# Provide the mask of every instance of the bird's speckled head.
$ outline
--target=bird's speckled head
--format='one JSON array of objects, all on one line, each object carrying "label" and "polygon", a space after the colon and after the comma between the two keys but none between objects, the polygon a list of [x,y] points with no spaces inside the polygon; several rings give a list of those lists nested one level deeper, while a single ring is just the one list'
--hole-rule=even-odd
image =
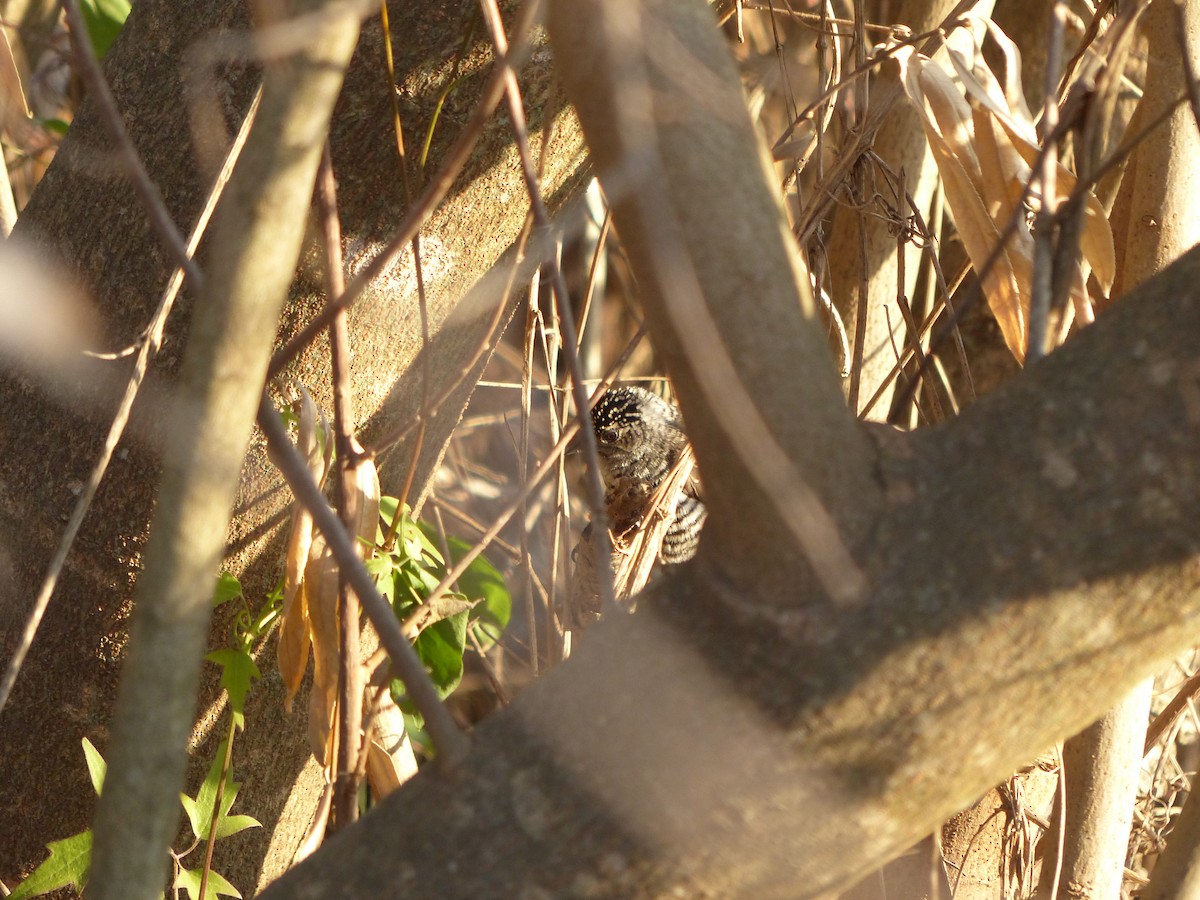
[{"label": "bird's speckled head", "polygon": [[618,478],[637,478],[656,486],[673,464],[679,450],[686,442],[682,422],[676,407],[649,391],[638,387],[622,386],[608,390],[593,409],[591,415],[599,454],[606,482],[610,484]]}]

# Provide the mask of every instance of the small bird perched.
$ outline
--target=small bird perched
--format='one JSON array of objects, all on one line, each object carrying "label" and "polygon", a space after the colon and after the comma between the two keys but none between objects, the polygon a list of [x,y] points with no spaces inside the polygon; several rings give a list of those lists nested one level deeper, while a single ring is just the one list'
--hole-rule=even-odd
[{"label": "small bird perched", "polygon": [[[608,390],[592,410],[591,415],[606,495],[605,502],[615,532],[619,533],[639,523],[649,497],[668,476],[688,444],[679,409],[649,391],[638,387],[622,386]],[[660,557],[667,564],[684,562],[695,554],[707,511],[703,503],[699,477],[694,473],[685,486],[663,540]]]}]

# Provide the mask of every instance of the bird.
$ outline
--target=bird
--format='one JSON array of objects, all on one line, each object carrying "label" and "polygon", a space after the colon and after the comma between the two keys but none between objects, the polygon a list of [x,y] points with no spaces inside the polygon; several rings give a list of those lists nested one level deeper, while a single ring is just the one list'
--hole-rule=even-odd
[{"label": "bird", "polygon": [[[596,438],[600,471],[606,492],[605,503],[614,532],[620,533],[639,524],[654,491],[668,476],[689,444],[681,414],[677,407],[648,390],[632,386],[617,386],[605,392],[590,412]],[[707,513],[698,474],[693,473],[677,503],[675,514],[665,533],[659,559],[666,564],[680,563],[694,557]]]}]

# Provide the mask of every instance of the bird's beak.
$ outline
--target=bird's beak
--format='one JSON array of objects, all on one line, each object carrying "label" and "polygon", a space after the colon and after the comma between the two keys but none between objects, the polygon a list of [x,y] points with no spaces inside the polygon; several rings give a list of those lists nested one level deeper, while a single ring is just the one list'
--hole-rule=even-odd
[{"label": "bird's beak", "polygon": [[582,428],[575,433],[575,434],[568,443],[563,456],[572,456],[580,454],[583,448]]}]

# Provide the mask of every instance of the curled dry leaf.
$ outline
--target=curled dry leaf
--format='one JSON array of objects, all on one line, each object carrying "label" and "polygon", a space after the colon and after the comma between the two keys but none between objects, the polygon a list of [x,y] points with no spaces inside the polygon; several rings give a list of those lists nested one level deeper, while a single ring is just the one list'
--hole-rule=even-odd
[{"label": "curled dry leaf", "polygon": [[[950,59],[969,99],[976,107],[986,109],[1003,128],[1012,149],[1029,168],[1014,176],[1020,179],[1015,186],[1019,196],[1041,151],[1033,122],[1019,87],[1020,54],[1007,36],[989,20],[985,20],[989,31],[1008,59],[1007,82],[1003,88],[984,60],[978,40],[971,60],[951,49]],[[1083,261],[1083,281],[1090,266],[1100,286],[1106,293],[1111,289],[1115,273],[1115,255],[1111,228],[1103,206],[1090,188],[1081,195],[1085,216],[1080,239]],[[1056,169],[1056,207],[1075,193],[1079,182],[1075,174],[1059,163]],[[1082,297],[1089,310],[1086,320],[1091,321],[1089,297]]]},{"label": "curled dry leaf", "polygon": [[[335,721],[340,651],[339,591],[340,585],[340,568],[319,533],[313,540],[301,590],[308,610],[308,636],[313,650],[314,670],[309,706],[309,732],[311,748],[318,761],[325,765],[334,758],[331,744],[335,731],[332,726]],[[372,459],[362,455],[362,449],[355,440],[347,465],[352,476],[352,486],[345,495],[346,521],[350,523],[360,556],[364,556],[373,546],[379,515],[380,490],[377,469]]]},{"label": "curled dry leaf", "polygon": [[368,781],[376,799],[381,800],[417,773],[417,764],[411,742],[405,729],[403,713],[394,702],[389,691],[383,691],[373,721],[373,730],[368,747],[367,768]]},{"label": "curled dry leaf", "polygon": [[[978,19],[973,23],[974,51],[969,57],[951,48],[948,55],[954,78],[940,63],[904,47],[897,51],[905,92],[920,116],[960,237],[977,272],[996,251],[991,270],[983,280],[983,291],[1010,350],[1019,361],[1025,358],[1032,287],[1033,237],[1027,223],[1025,203],[1035,210],[1044,200],[1033,191],[1025,196],[1040,150],[1032,120],[1019,87],[1020,56],[1015,46],[991,20]],[[1085,323],[1093,319],[1093,308],[1086,286],[1089,269],[1104,292],[1110,289],[1115,268],[1111,230],[1100,201],[1090,191],[1083,193],[1084,219],[1081,237],[1082,256],[1069,282],[1074,316]],[[990,34],[1006,59],[1006,79],[1003,86],[982,57],[981,42],[984,31]],[[1062,165],[1057,166],[1055,208],[1077,189],[1077,178]],[[1012,225],[1012,233],[1004,247],[997,251],[1001,233]]]},{"label": "curled dry leaf", "polygon": [[[302,589],[306,566],[309,561],[313,530],[312,517],[302,505],[297,504],[293,513],[285,560],[284,591],[279,642],[277,654],[279,668],[286,687],[285,708],[289,711],[307,666],[309,651],[309,629],[306,599]],[[328,455],[323,452],[321,434],[318,430],[319,412],[309,393],[301,386],[301,396],[297,401],[299,421],[299,448],[306,458],[309,469],[318,483],[322,482],[328,463]]]},{"label": "curled dry leaf", "polygon": [[366,557],[373,549],[379,521],[381,492],[377,468],[374,459],[367,455],[357,439],[351,438],[352,457],[347,464],[353,476],[353,489],[347,492],[345,519],[351,532],[355,536],[360,557]]},{"label": "curled dry leaf", "polygon": [[337,731],[330,727],[334,719],[338,689],[339,652],[338,605],[339,574],[337,564],[320,533],[314,536],[301,588],[308,610],[308,633],[314,657],[314,672],[309,701],[309,731],[310,745],[315,758],[324,765],[335,757],[330,743]]},{"label": "curled dry leaf", "polygon": [[444,595],[431,601],[421,603],[409,615],[402,624],[403,633],[408,640],[415,642],[423,631],[439,622],[464,612],[468,612],[482,602],[482,598],[475,600],[465,600],[457,597]]},{"label": "curled dry leaf", "polygon": [[[920,115],[931,151],[942,179],[944,193],[964,246],[978,272],[1001,240],[997,220],[1006,223],[1014,207],[1006,192],[985,184],[982,164],[976,152],[972,111],[957,87],[941,67],[913,51],[898,53],[906,93]],[[1009,349],[1019,360],[1024,358],[1029,301],[1029,281],[1027,275],[1023,286],[1017,275],[1032,271],[1032,237],[1022,215],[1017,221],[1016,234],[996,256],[991,269],[983,279],[983,289]]]}]

